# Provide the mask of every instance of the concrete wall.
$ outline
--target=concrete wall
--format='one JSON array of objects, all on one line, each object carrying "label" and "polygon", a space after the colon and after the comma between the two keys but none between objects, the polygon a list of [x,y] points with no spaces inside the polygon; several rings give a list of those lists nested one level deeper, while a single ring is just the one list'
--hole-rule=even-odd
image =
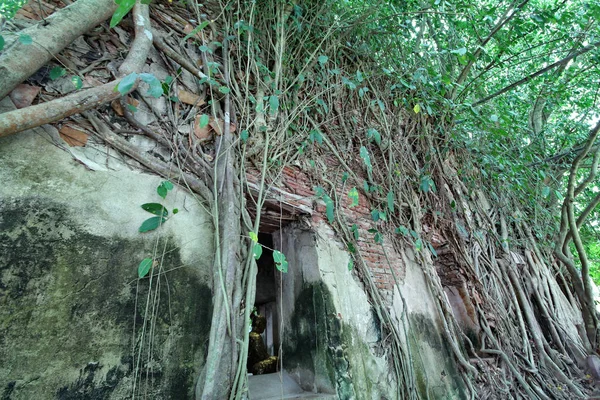
[{"label": "concrete wall", "polygon": [[[138,371],[137,392],[150,398],[173,399],[190,399],[194,378],[203,362],[210,322],[212,297],[208,282],[213,249],[211,223],[193,198],[176,188],[164,202],[170,209],[177,207],[180,211],[155,232],[140,234],[137,227],[150,215],[139,207],[142,203],[163,201],[155,192],[160,177],[134,171],[99,145],[88,144],[87,152],[96,153],[96,160],[87,159],[87,168],[69,154],[56,146],[67,146],[41,128],[0,140],[0,313],[0,392],[2,399],[129,399]],[[162,274],[137,280],[137,267],[142,259],[152,256],[162,261],[153,270]]]},{"label": "concrete wall", "polygon": [[466,397],[453,355],[442,333],[437,310],[432,296],[420,266],[415,262],[413,253],[411,249],[405,249],[403,254],[406,267],[406,276],[395,289],[393,303],[391,309],[392,317],[396,319],[401,334],[411,353],[414,373],[418,390],[423,398],[446,399],[461,399]]},{"label": "concrete wall", "polygon": [[[288,273],[281,276],[282,291],[281,297],[283,324],[282,340],[283,348],[283,366],[307,391],[336,393],[340,399],[394,399],[396,385],[390,360],[386,355],[378,321],[360,282],[354,273],[348,270],[349,255],[335,240],[331,240],[329,228],[321,224],[313,230],[292,225],[274,234],[275,244],[286,256],[289,262]],[[434,302],[421,271],[409,251],[405,251],[406,274],[400,285],[395,288],[391,312],[404,336],[403,340],[411,354],[417,389],[423,398],[460,399],[464,397],[453,356],[449,351],[440,329]]]}]

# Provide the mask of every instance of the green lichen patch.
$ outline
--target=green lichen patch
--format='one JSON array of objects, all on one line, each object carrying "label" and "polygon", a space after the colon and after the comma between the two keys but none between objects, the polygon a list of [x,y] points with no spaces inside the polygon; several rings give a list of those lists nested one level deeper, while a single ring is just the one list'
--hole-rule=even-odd
[{"label": "green lichen patch", "polygon": [[[418,391],[423,398],[449,399],[465,399],[465,392],[449,345],[436,327],[430,317],[419,313],[411,313],[409,316],[411,331],[409,343],[413,357],[413,365]],[[435,363],[430,362],[435,359]]]},{"label": "green lichen patch", "polygon": [[[0,387],[5,398],[48,398],[52,392],[57,399],[100,399],[127,398],[131,393],[134,373],[142,376],[140,388],[160,399],[190,399],[198,359],[202,358],[209,331],[212,296],[208,286],[201,282],[194,268],[183,266],[175,244],[161,257],[163,271],[173,270],[150,278],[137,281],[137,264],[148,254],[152,254],[154,242],[140,235],[139,239],[92,235],[72,221],[69,207],[44,198],[3,198],[0,207],[0,360]],[[176,376],[177,387],[172,386]]]},{"label": "green lichen patch", "polygon": [[284,332],[283,347],[283,367],[290,372],[300,371],[300,375],[313,378],[320,390],[335,392],[340,399],[362,398],[367,399],[378,398],[386,398],[387,387],[379,379],[379,372],[369,347],[354,328],[345,322],[335,309],[331,293],[323,282],[306,285],[295,300],[295,308],[288,327]]}]

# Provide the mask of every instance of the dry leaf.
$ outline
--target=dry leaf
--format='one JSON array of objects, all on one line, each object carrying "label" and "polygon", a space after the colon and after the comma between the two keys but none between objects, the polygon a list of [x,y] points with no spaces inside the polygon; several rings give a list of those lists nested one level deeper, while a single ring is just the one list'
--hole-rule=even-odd
[{"label": "dry leaf", "polygon": [[[186,35],[190,34],[195,28],[195,27],[188,23],[184,26],[184,28],[183,30]],[[199,32],[195,34],[195,37],[201,40],[202,40],[202,35],[201,37],[200,32]]]},{"label": "dry leaf", "polygon": [[115,112],[118,116],[122,117],[124,116],[124,112],[119,100],[120,99],[116,99],[111,102],[111,106]]},{"label": "dry leaf", "polygon": [[209,126],[214,130],[217,135],[222,135],[223,131],[223,123],[221,119],[215,120],[214,116],[210,118]]},{"label": "dry leaf", "polygon": [[205,101],[200,99],[200,96],[182,89],[178,89],[177,94],[178,99],[183,103],[195,106],[200,106],[205,104]]},{"label": "dry leaf", "polygon": [[[223,126],[224,124],[222,119],[215,119],[214,117],[210,117],[209,124],[201,129],[199,125],[201,116],[200,114],[196,116],[194,124],[194,133],[197,138],[201,141],[206,141],[211,139],[213,133],[218,135],[222,135],[223,131]],[[231,133],[234,133],[236,129],[236,124],[230,124],[230,129]]]},{"label": "dry leaf", "polygon": [[[124,116],[124,111],[122,107],[121,103],[119,99],[118,99],[111,101],[111,106],[113,109],[117,114],[118,115],[122,117]],[[126,99],[127,103],[137,108],[139,105],[139,101],[128,96]]]},{"label": "dry leaf", "polygon": [[65,125],[58,131],[61,137],[69,146],[73,147],[84,146],[87,142],[88,138],[88,134],[82,131]]},{"label": "dry leaf", "polygon": [[200,120],[201,116],[202,115],[198,114],[195,119],[193,128],[194,130],[194,135],[201,141],[206,141],[210,140],[212,135],[211,134],[212,128],[210,124],[209,124],[204,127],[200,128]]},{"label": "dry leaf", "polygon": [[[222,119],[215,120],[215,118],[211,116],[209,124],[214,131],[215,131],[217,135],[222,135],[223,132],[224,122]],[[230,131],[232,134],[235,133],[236,128],[235,124],[230,123]]]},{"label": "dry leaf", "polygon": [[9,95],[11,99],[15,105],[18,109],[23,108],[30,106],[35,98],[40,92],[41,88],[37,86],[33,86],[25,84],[18,84]]}]

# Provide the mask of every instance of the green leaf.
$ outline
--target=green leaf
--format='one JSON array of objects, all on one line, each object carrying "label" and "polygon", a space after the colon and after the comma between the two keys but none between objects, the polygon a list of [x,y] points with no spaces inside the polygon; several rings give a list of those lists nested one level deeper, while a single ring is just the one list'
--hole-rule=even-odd
[{"label": "green leaf", "polygon": [[173,214],[177,214],[179,212],[178,208],[174,208],[172,211]]},{"label": "green leaf", "polygon": [[548,186],[544,186],[542,189],[542,196],[543,198],[547,198],[549,196],[550,192],[550,188]]},{"label": "green leaf", "polygon": [[[328,113],[329,111],[329,109],[327,103],[323,100],[319,98],[314,102],[319,105],[324,109],[325,113]],[[321,113],[321,112],[319,109],[318,111]]]},{"label": "green leaf", "polygon": [[423,175],[421,179],[420,188],[424,193],[428,193],[431,189],[434,193],[435,191],[435,184],[430,176],[426,175]]},{"label": "green leaf", "polygon": [[125,95],[126,93],[130,92],[134,85],[138,77],[138,74],[134,72],[128,75],[121,80],[118,85],[117,84],[116,90],[118,90],[121,95]]},{"label": "green leaf", "polygon": [[349,242],[347,243],[348,251],[353,254],[357,253],[356,252],[356,249],[353,243]]},{"label": "green leaf", "polygon": [[353,234],[354,239],[358,241],[359,237],[359,233],[358,226],[355,224],[353,224],[351,228],[351,231]]},{"label": "green leaf", "polygon": [[375,243],[382,244],[383,242],[383,235],[379,232],[377,232],[374,237]]},{"label": "green leaf", "polygon": [[352,258],[350,258],[348,263],[348,267],[347,265],[349,271],[351,271],[352,270],[354,266],[354,262],[353,262]]},{"label": "green leaf", "polygon": [[468,232],[462,224],[456,224],[457,228],[459,232],[464,238],[468,238],[469,236]]},{"label": "green leaf", "polygon": [[61,67],[56,66],[52,68],[49,74],[50,79],[53,81],[61,77],[66,74],[66,70],[65,69]]},{"label": "green leaf", "polygon": [[164,93],[163,87],[161,82],[152,74],[147,73],[143,73],[139,75],[141,80],[149,85],[149,90],[146,94],[156,98],[160,98]]},{"label": "green leaf", "polygon": [[421,108],[419,104],[417,104],[413,107],[413,111],[417,114],[421,111]]},{"label": "green leaf", "polygon": [[380,214],[379,210],[375,210],[377,209],[371,211],[371,216],[373,221],[376,222],[380,219]]},{"label": "green leaf", "polygon": [[183,38],[183,41],[185,41],[193,36],[194,36],[202,30],[207,26],[209,25],[210,21],[206,20],[207,21],[204,21]]},{"label": "green leaf", "polygon": [[82,89],[83,83],[80,77],[75,75],[71,77],[71,81],[73,84],[76,90]]},{"label": "green leaf", "polygon": [[230,89],[229,88],[225,86],[221,86],[220,88],[219,86],[219,92],[224,93],[222,94],[226,94],[230,93]]},{"label": "green leaf", "polygon": [[313,130],[310,132],[309,139],[313,144],[316,142],[320,144],[324,143],[323,142],[323,138],[321,132],[317,130]]},{"label": "green leaf", "polygon": [[255,244],[253,248],[253,255],[256,260],[258,260],[261,256],[263,251],[262,247],[259,243],[255,243]]},{"label": "green leaf", "polygon": [[342,183],[344,183],[348,180],[349,176],[348,172],[344,172],[342,176]]},{"label": "green leaf", "polygon": [[388,209],[391,211],[389,212],[394,212],[394,196],[395,198],[393,191],[389,191],[387,195],[387,201]]},{"label": "green leaf", "polygon": [[251,239],[254,243],[258,243],[258,237],[256,233],[254,232],[249,232],[248,234]]},{"label": "green leaf", "polygon": [[157,191],[158,195],[164,199],[166,196],[168,192],[166,188],[165,188],[162,184],[157,187]]},{"label": "green leaf", "polygon": [[366,166],[367,166],[367,171],[370,173],[372,171],[372,167],[369,154],[368,151],[365,146],[361,146],[360,151],[360,156],[363,160]]},{"label": "green leaf", "polygon": [[135,105],[130,104],[126,104],[128,110],[129,110],[133,113],[134,113],[138,111],[137,107],[133,106]]},{"label": "green leaf", "polygon": [[414,244],[415,246],[415,250],[417,251],[421,251],[423,247],[423,244],[421,239],[417,239]]},{"label": "green leaf", "polygon": [[272,95],[269,97],[270,113],[272,115],[273,115],[278,111],[279,107],[279,101],[278,96]]},{"label": "green leaf", "polygon": [[158,203],[146,203],[141,206],[141,208],[148,212],[158,216],[162,216],[165,217],[168,215],[168,211],[162,204]]},{"label": "green leaf", "polygon": [[349,191],[348,196],[352,202],[349,206],[351,208],[359,205],[359,195],[358,191],[356,187],[354,187]]},{"label": "green leaf", "polygon": [[273,253],[273,258],[276,264],[276,268],[280,271],[284,273],[288,273],[288,263],[284,254],[277,250],[276,249]]},{"label": "green leaf", "polygon": [[324,65],[328,60],[328,56],[322,55],[318,57],[318,62],[322,65]]},{"label": "green leaf", "polygon": [[326,209],[326,215],[330,224],[334,222],[334,204],[332,199],[328,196],[327,195],[325,199]]},{"label": "green leaf", "polygon": [[554,193],[558,200],[562,201],[564,198],[561,192],[557,190],[555,190]]},{"label": "green leaf", "polygon": [[147,275],[150,270],[152,266],[153,262],[152,258],[144,258],[140,263],[138,267],[138,276],[139,278],[143,278]]},{"label": "green leaf", "polygon": [[173,189],[173,184],[169,181],[164,181],[157,187],[157,191],[158,195],[164,199],[169,191]]},{"label": "green leaf", "polygon": [[367,132],[367,138],[370,140],[374,140],[379,146],[381,143],[381,136],[379,132],[375,129],[373,128],[369,128]]},{"label": "green leaf", "polygon": [[135,4],[135,0],[121,0],[117,3],[118,6],[111,19],[110,24],[110,28],[114,28],[117,24],[118,25],[125,15],[132,9]]},{"label": "green leaf", "polygon": [[365,179],[363,183],[363,188],[366,193],[368,193],[370,189],[368,182]]},{"label": "green leaf", "polygon": [[23,44],[27,45],[31,45],[33,42],[31,36],[26,34],[22,34],[20,35],[19,36],[19,41]]},{"label": "green leaf", "polygon": [[2,51],[4,47],[5,43],[5,41],[2,35],[0,35],[0,51]]},{"label": "green leaf", "polygon": [[408,235],[409,233],[409,231],[406,227],[402,226],[401,226],[395,229],[395,231],[396,234]]},{"label": "green leaf", "polygon": [[467,49],[464,47],[454,50],[451,51],[452,54],[456,54],[460,56],[464,56],[467,52]]},{"label": "green leaf", "polygon": [[242,130],[240,134],[240,138],[244,144],[248,140],[249,136],[249,134],[247,130]]},{"label": "green leaf", "polygon": [[143,222],[139,229],[139,232],[142,233],[150,231],[157,229],[160,225],[166,221],[166,218],[158,216],[154,217],[152,217],[148,219]]},{"label": "green leaf", "polygon": [[427,242],[428,247],[430,251],[434,257],[437,257],[437,253],[431,243]]},{"label": "green leaf", "polygon": [[199,121],[199,128],[203,128],[206,127],[209,123],[210,119],[209,115],[205,114],[202,114]]}]

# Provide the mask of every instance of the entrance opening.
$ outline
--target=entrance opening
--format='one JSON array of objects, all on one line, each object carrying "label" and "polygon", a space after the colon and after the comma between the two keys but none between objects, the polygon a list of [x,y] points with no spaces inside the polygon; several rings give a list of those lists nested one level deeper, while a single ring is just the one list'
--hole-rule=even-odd
[{"label": "entrance opening", "polygon": [[[295,230],[293,226],[289,226],[280,231],[262,230],[258,234],[259,243],[263,246],[262,256],[257,260],[256,292],[248,353],[247,372],[253,375],[248,377],[249,400],[313,399],[330,400],[338,398],[329,391],[323,390],[327,378],[322,375],[322,366],[314,366],[317,335],[311,335],[308,339],[297,332],[313,332],[307,326],[319,323],[320,327],[314,327],[315,332],[324,326],[322,318],[318,318],[310,312],[306,313],[300,312],[296,318],[291,318],[306,277],[311,276],[316,280],[316,252],[312,236],[304,231]],[[277,270],[273,258],[273,249],[281,251],[286,255],[289,265],[287,274],[282,274]],[[312,299],[303,297],[303,305],[300,310],[315,310]],[[286,354],[280,354],[280,344],[284,345],[294,342],[293,351]],[[280,328],[282,323],[286,328]]]},{"label": "entrance opening", "polygon": [[[251,335],[251,348],[249,349],[248,372],[255,374],[271,373],[279,370],[277,360],[279,345],[277,294],[276,270],[273,259],[273,235],[259,232],[258,236],[259,242],[263,247],[263,253],[257,261],[258,270],[256,280],[256,291],[254,309],[252,315],[254,335]],[[258,367],[255,362],[263,362]],[[262,343],[255,343],[260,339]]]}]

